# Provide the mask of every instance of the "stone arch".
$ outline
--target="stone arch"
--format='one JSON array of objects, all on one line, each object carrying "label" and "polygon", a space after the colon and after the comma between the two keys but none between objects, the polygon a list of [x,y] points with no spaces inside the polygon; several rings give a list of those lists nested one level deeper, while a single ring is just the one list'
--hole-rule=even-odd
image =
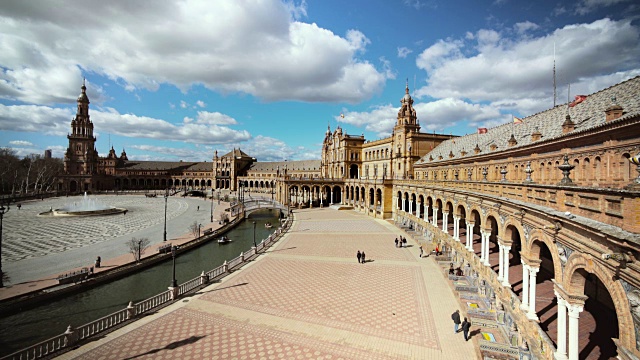
[{"label": "stone arch", "polygon": [[544,244],[549,250],[551,254],[554,270],[554,277],[557,282],[561,283],[563,276],[563,270],[562,263],[558,254],[558,248],[556,242],[546,233],[541,229],[533,229],[529,236],[530,241],[523,243],[523,254],[528,258],[534,260],[540,260],[541,245]]},{"label": "stone arch", "polygon": [[486,214],[485,221],[482,227],[486,230],[490,230],[488,249],[488,257],[489,267],[496,272],[498,271],[499,263],[499,257],[498,234],[500,228],[499,215],[494,211],[490,211]]},{"label": "stone arch", "polygon": [[424,218],[425,210],[425,199],[423,194],[418,194],[418,201],[419,203],[418,208],[420,216],[420,217]]},{"label": "stone arch", "polygon": [[370,206],[374,206],[375,200],[375,192],[374,188],[369,188],[369,200],[368,205]]},{"label": "stone arch", "polygon": [[635,329],[628,298],[620,280],[610,281],[614,275],[606,269],[600,262],[589,255],[576,252],[573,252],[567,261],[562,282],[563,287],[570,296],[579,296],[584,295],[584,289],[585,281],[584,274],[585,272],[596,276],[604,286],[612,300],[618,323],[618,334],[621,344],[628,349],[636,349],[635,331],[626,331],[624,330]]}]

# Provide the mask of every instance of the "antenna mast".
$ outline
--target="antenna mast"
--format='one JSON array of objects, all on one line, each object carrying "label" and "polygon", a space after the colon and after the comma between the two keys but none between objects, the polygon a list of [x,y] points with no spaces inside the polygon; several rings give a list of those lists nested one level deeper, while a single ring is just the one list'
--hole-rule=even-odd
[{"label": "antenna mast", "polygon": [[555,53],[555,41],[554,41],[553,60],[553,107],[557,106],[556,105],[556,101],[557,97],[556,92],[556,72]]}]

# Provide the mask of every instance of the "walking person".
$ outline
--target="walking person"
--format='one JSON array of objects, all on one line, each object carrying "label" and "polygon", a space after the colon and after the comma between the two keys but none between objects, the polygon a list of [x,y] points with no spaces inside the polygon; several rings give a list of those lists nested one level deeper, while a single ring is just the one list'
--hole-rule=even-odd
[{"label": "walking person", "polygon": [[356,257],[357,256],[358,263],[361,263],[361,259],[362,255],[360,251],[358,249],[357,253]]},{"label": "walking person", "polygon": [[399,241],[397,237],[395,239],[395,246],[397,249]]},{"label": "walking person", "polygon": [[459,310],[456,310],[451,316],[452,319],[454,323],[454,333],[457,333],[459,329],[459,325],[461,324]]},{"label": "walking person", "polygon": [[468,341],[469,337],[468,334],[470,329],[471,323],[467,320],[466,316],[463,321],[461,327],[462,329],[465,341]]},{"label": "walking person", "polygon": [[362,259],[361,263],[364,264],[366,260],[365,259],[365,253],[364,250],[361,254],[361,259]]},{"label": "walking person", "polygon": [[423,248],[424,247],[420,246],[420,258],[422,258],[423,254]]}]

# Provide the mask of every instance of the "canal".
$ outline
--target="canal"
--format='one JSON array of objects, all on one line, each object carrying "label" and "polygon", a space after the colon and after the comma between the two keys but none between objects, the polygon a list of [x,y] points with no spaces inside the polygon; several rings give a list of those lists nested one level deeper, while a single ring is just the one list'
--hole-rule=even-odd
[{"label": "canal", "polygon": [[[87,323],[126,307],[131,300],[135,303],[167,290],[172,280],[172,261],[164,261],[144,270],[96,287],[28,310],[4,317],[0,319],[0,357],[4,356],[64,332],[69,324],[76,327]],[[256,221],[255,238],[258,243],[274,231],[278,222],[278,210],[267,210],[252,213],[248,220],[243,221],[226,235],[233,241],[224,245],[213,241],[179,255],[176,259],[176,277],[179,284],[199,276],[202,271],[207,271],[223,264],[225,260],[229,260],[236,257],[253,246],[254,228],[252,221]],[[266,229],[264,225],[267,221],[275,225],[273,229]]]}]

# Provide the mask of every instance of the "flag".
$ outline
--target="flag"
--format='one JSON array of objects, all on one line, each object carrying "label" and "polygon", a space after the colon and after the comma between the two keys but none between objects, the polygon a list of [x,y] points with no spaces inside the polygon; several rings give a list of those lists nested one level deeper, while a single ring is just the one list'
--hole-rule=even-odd
[{"label": "flag", "polygon": [[478,134],[483,134],[487,133],[488,129],[486,128],[478,128],[477,131]]},{"label": "flag", "polygon": [[585,95],[576,95],[574,101],[569,104],[569,107],[573,107],[582,102],[586,100],[587,96]]},{"label": "flag", "polygon": [[523,122],[523,120],[519,118],[514,116],[513,119],[513,123],[517,125],[518,124],[522,124]]}]

